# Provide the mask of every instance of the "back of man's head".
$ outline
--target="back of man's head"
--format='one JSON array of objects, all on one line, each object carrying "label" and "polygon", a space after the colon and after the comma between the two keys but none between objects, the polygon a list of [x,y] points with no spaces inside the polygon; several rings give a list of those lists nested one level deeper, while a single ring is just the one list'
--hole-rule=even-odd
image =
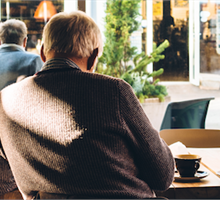
[{"label": "back of man's head", "polygon": [[14,19],[10,19],[0,24],[0,39],[2,44],[6,43],[9,44],[13,44],[22,45],[24,40],[27,36],[27,28],[24,22],[23,22],[19,20]]},{"label": "back of man's head", "polygon": [[98,53],[101,54],[102,52],[102,38],[100,30],[95,22],[88,16],[84,12],[80,11],[74,11],[76,12],[66,13],[62,12],[57,14],[52,17],[46,25],[43,32],[44,49],[44,53],[46,56],[48,52],[53,51],[57,53],[69,54],[70,55],[79,58],[85,57],[89,57],[93,53],[94,49],[98,48]]}]

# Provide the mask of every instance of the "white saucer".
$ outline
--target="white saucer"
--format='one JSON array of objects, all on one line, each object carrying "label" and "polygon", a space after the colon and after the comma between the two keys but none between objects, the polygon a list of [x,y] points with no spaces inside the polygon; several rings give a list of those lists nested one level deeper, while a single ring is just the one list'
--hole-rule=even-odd
[{"label": "white saucer", "polygon": [[175,170],[174,181],[181,182],[179,181],[183,182],[187,182],[185,181],[189,182],[193,181],[197,181],[208,176],[209,174],[208,172],[204,171],[197,171],[197,172],[194,177],[180,177],[179,173],[176,171]]}]

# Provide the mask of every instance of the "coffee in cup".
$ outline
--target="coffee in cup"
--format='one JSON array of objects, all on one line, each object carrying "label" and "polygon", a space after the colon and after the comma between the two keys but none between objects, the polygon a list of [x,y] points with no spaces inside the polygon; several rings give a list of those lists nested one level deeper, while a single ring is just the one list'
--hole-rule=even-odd
[{"label": "coffee in cup", "polygon": [[179,173],[181,177],[194,177],[195,173],[196,173],[200,166],[201,157],[199,155],[189,154],[181,154],[174,156],[177,170]]}]

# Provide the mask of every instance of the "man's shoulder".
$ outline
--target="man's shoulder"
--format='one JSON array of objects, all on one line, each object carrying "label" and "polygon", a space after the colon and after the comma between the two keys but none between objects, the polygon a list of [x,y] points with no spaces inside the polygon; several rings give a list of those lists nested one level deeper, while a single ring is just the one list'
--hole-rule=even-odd
[{"label": "man's shoulder", "polygon": [[91,79],[100,80],[108,81],[117,83],[120,82],[126,82],[120,78],[117,78],[112,76],[96,73],[87,73],[88,75]]},{"label": "man's shoulder", "polygon": [[31,52],[23,51],[23,54],[29,57],[31,57],[36,58],[41,56],[37,54]]},{"label": "man's shoulder", "polygon": [[27,50],[24,50],[22,46],[15,44],[2,44],[0,48],[0,53],[7,53],[11,54],[10,53],[23,55],[27,55],[35,57],[39,57],[39,54],[26,51]]},{"label": "man's shoulder", "polygon": [[32,63],[32,61],[35,66],[36,63],[37,61],[38,66],[39,64],[41,68],[43,64],[43,60],[42,62],[40,55],[33,53],[25,51],[22,52],[18,53],[16,56],[20,58],[20,59],[25,61],[27,63]]},{"label": "man's shoulder", "polygon": [[34,58],[39,58],[41,57],[37,54],[25,51],[20,50],[12,51],[6,51],[2,49],[0,51],[0,55],[5,56],[3,57],[7,56],[8,57],[13,56],[17,57],[18,55],[18,57],[31,58],[36,59]]},{"label": "man's shoulder", "polygon": [[124,79],[114,77],[107,75],[100,74],[96,73],[87,73],[88,77],[95,82],[100,82],[102,84],[106,84],[104,83],[109,84],[116,85],[117,87],[119,86],[123,86],[121,87],[128,85],[129,87],[129,84],[123,80]]}]

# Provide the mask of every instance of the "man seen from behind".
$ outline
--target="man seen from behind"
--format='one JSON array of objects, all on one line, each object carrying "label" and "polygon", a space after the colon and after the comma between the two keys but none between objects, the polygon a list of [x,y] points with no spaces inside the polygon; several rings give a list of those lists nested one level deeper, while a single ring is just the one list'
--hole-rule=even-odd
[{"label": "man seen from behind", "polygon": [[0,139],[2,146],[2,156],[8,159],[17,184],[25,200],[35,198],[41,199],[94,198],[110,199],[123,198],[154,198],[156,189],[162,191],[168,189],[173,180],[174,174],[174,159],[168,146],[160,137],[158,133],[152,126],[141,106],[130,85],[120,79],[93,73],[98,58],[102,53],[102,38],[100,30],[94,21],[83,12],[78,11],[70,13],[59,13],[53,16],[46,25],[43,32],[43,45],[41,51],[41,57],[45,63],[40,72],[2,90],[0,94]]},{"label": "man seen from behind", "polygon": [[39,55],[31,53],[24,51],[27,43],[27,28],[24,22],[14,19],[10,19],[0,24],[0,39],[1,43],[0,48],[0,90],[12,83],[16,82],[19,76],[25,77],[33,75],[41,69],[43,63]]}]

